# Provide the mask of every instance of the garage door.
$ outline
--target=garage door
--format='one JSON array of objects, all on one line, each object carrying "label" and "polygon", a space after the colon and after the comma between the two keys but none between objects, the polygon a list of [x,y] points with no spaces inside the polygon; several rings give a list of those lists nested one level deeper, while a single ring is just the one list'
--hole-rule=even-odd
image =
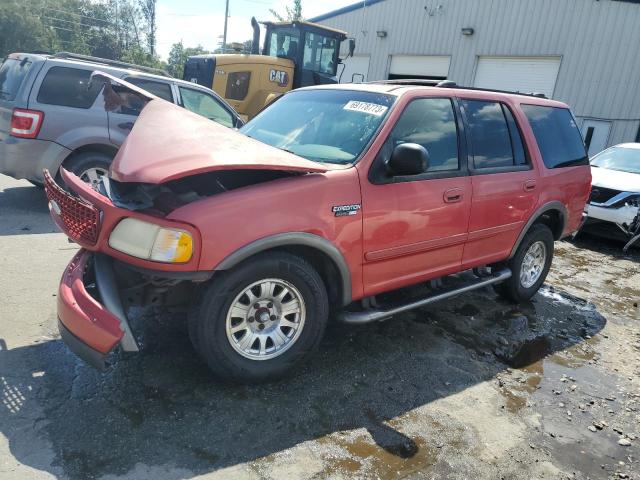
[{"label": "garage door", "polygon": [[516,91],[527,93],[535,92],[542,93],[551,98],[553,94],[560,66],[560,57],[479,57],[474,86],[482,88]]},{"label": "garage door", "polygon": [[450,56],[429,56],[407,55],[392,55],[388,79],[417,78],[432,79],[443,80],[447,78],[450,64]]},{"label": "garage door", "polygon": [[340,79],[340,83],[358,83],[367,81],[370,60],[370,56],[366,55],[357,55],[343,60],[344,66],[344,72],[341,66],[338,67],[338,75]]}]

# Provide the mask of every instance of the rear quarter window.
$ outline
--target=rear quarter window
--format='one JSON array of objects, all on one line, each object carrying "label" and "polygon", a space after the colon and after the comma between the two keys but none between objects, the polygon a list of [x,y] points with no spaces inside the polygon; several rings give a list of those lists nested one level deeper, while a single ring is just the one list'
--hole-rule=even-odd
[{"label": "rear quarter window", "polygon": [[570,111],[565,108],[523,104],[522,108],[529,121],[546,167],[551,169],[579,165],[589,165],[589,159],[580,132]]},{"label": "rear quarter window", "polygon": [[31,67],[32,62],[27,60],[21,60],[10,58],[5,60],[0,67],[0,99],[11,101],[14,100],[21,86],[23,81]]},{"label": "rear quarter window", "polygon": [[102,88],[102,82],[93,82],[89,89],[89,81],[92,71],[65,67],[51,67],[46,74],[39,91],[37,99],[38,103],[86,109],[90,108],[93,104],[99,92]]}]

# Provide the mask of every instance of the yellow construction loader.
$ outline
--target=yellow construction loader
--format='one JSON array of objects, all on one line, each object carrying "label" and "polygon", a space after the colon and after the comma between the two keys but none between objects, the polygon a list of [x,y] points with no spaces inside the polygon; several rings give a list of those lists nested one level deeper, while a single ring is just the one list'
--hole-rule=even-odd
[{"label": "yellow construction loader", "polygon": [[[256,20],[252,17],[253,37],[251,54],[207,54],[188,57],[184,70],[183,79],[209,87],[221,95],[241,115],[249,119],[277,97],[292,89],[312,85],[337,83],[338,66],[341,62],[339,55],[341,42],[348,40],[345,32],[309,22],[300,21],[288,22],[262,22],[266,29],[264,46],[260,55],[260,28]],[[355,44],[354,39],[349,39],[349,56],[353,55]]]}]

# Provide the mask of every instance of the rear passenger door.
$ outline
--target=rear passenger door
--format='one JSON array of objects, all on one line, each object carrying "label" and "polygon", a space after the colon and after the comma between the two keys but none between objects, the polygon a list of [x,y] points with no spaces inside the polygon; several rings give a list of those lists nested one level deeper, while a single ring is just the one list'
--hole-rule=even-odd
[{"label": "rear passenger door", "polygon": [[467,137],[470,152],[469,165],[473,192],[472,196],[468,238],[464,251],[462,267],[467,268],[481,264],[487,264],[507,258],[516,239],[537,203],[538,193],[538,174],[534,169],[519,127],[512,111],[507,105],[496,101],[484,101],[469,99],[460,99],[460,106],[465,120]]},{"label": "rear passenger door", "polygon": [[[471,183],[467,170],[467,160],[464,143],[461,138],[463,126],[456,112],[455,103],[451,98],[418,98],[410,101],[403,111],[368,173],[360,171],[362,195],[364,261],[363,271],[365,295],[372,295],[459,271],[466,237],[471,199]],[[394,148],[400,143],[416,143],[422,145],[429,153],[429,164],[426,173],[410,176],[391,176],[384,166]]]},{"label": "rear passenger door", "polygon": [[[108,114],[109,134],[110,140],[113,144],[119,147],[130,132],[145,103],[139,95],[135,94],[128,90],[115,85],[113,88],[119,95],[123,104],[119,106],[116,111],[110,111]],[[145,90],[158,97],[175,104],[171,84],[170,82],[163,82],[142,77],[133,76],[122,79]]]}]

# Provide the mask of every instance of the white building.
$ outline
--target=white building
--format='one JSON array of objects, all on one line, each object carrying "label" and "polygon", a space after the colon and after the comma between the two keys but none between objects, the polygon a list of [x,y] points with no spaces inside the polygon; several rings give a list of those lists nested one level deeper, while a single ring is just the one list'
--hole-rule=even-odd
[{"label": "white building", "polygon": [[610,145],[628,141],[640,141],[640,0],[367,0],[308,20],[347,31],[356,41],[356,55],[345,62],[341,82],[402,78],[448,79],[460,85],[527,92],[539,92],[569,104],[577,117],[592,154]]}]

